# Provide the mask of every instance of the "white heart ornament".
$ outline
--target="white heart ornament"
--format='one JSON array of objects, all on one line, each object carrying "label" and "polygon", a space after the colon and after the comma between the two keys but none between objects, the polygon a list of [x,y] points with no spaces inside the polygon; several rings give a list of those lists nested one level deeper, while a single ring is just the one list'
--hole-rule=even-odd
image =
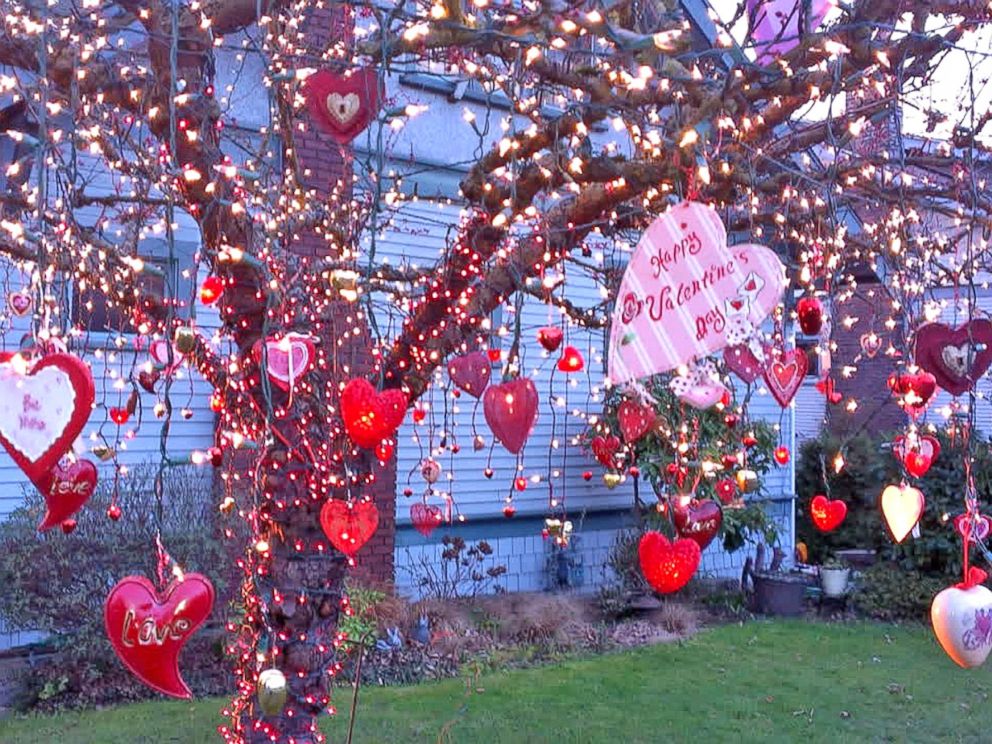
[{"label": "white heart ornament", "polygon": [[615,385],[665,372],[719,350],[752,334],[780,301],[785,285],[785,269],[773,250],[757,245],[727,245],[726,229],[715,210],[703,203],[681,202],[653,222],[641,238],[631,258],[618,291],[609,344],[609,376]]},{"label": "white heart ornament", "polygon": [[885,521],[895,542],[900,543],[908,536],[916,526],[923,514],[925,506],[925,500],[923,494],[918,489],[905,485],[889,485],[883,491],[881,497],[881,507]]},{"label": "white heart ornament", "polygon": [[356,93],[349,93],[342,95],[336,92],[328,94],[326,101],[327,108],[329,112],[340,124],[345,125],[349,123],[359,111],[361,104],[359,97]]},{"label": "white heart ornament", "polygon": [[949,587],[937,594],[931,606],[931,620],[937,640],[950,658],[961,667],[970,668],[982,665],[992,650],[992,591],[979,584],[969,588]]}]

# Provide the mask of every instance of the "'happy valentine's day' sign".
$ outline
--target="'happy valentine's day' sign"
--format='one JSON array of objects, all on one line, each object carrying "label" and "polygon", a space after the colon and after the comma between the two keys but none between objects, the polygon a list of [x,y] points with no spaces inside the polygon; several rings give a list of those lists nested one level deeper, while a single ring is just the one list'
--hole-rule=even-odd
[{"label": "'happy valentine's day' sign", "polygon": [[760,245],[727,245],[725,228],[715,210],[698,202],[682,202],[654,221],[642,237],[631,258],[619,290],[613,315],[609,352],[609,376],[615,385],[670,370],[732,344],[745,343],[779,302],[785,285],[784,268],[774,252]]}]

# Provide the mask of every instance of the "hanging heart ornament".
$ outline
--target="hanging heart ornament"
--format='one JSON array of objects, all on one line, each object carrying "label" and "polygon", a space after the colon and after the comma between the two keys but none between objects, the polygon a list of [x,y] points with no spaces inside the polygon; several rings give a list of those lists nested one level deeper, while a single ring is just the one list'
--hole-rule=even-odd
[{"label": "hanging heart ornament", "polygon": [[619,405],[617,411],[618,425],[624,440],[629,444],[633,444],[647,434],[652,428],[656,420],[656,413],[653,407],[626,398]]},{"label": "hanging heart ornament", "polygon": [[697,570],[701,557],[700,545],[694,539],[680,538],[672,542],[664,535],[656,531],[648,531],[641,537],[638,547],[639,562],[643,574],[650,586],[658,592],[664,594],[676,592],[687,584]]},{"label": "hanging heart ornament", "polygon": [[704,550],[718,534],[722,524],[723,511],[715,501],[708,499],[699,500],[691,499],[685,505],[676,500],[672,508],[673,521],[677,532],[680,537],[692,539],[699,545],[700,550]]},{"label": "hanging heart ornament", "polygon": [[918,366],[933,375],[938,385],[953,395],[961,395],[973,387],[979,378],[987,372],[992,362],[992,319],[974,319],[954,329],[941,323],[928,323],[917,329],[915,341],[915,360]]},{"label": "hanging heart ornament", "polygon": [[19,290],[8,293],[7,300],[8,307],[13,314],[18,317],[22,317],[30,313],[33,307],[33,298],[31,293],[27,290]]},{"label": "hanging heart ornament", "polygon": [[147,578],[140,576],[129,576],[118,582],[107,597],[104,607],[105,629],[114,651],[127,668],[147,685],[164,694],[179,698],[192,698],[192,693],[180,674],[178,663],[179,653],[193,634],[210,616],[215,596],[212,584],[206,577],[196,573],[186,573],[182,580],[173,580],[161,595]]},{"label": "hanging heart ornament", "polygon": [[492,365],[486,353],[481,351],[477,351],[458,356],[449,360],[447,369],[451,380],[458,387],[474,397],[479,398],[489,383]]},{"label": "hanging heart ornament", "polygon": [[340,144],[346,144],[355,138],[377,115],[384,97],[384,91],[376,69],[365,67],[340,74],[328,69],[320,70],[308,77],[303,87],[303,92],[309,113],[316,124]]},{"label": "hanging heart ornament", "polygon": [[58,464],[47,474],[38,480],[37,485],[46,502],[46,512],[37,529],[42,532],[61,524],[79,510],[88,500],[95,490],[98,478],[96,466],[89,460],[81,459],[69,464]]},{"label": "hanging heart ornament", "polygon": [[403,420],[407,407],[407,395],[401,391],[393,388],[379,393],[372,384],[363,378],[353,378],[346,383],[340,395],[340,408],[345,430],[349,437],[357,446],[367,449],[373,449],[384,440],[393,437]]},{"label": "hanging heart ornament", "polygon": [[883,491],[881,497],[881,509],[887,526],[895,542],[900,543],[910,534],[919,521],[923,514],[925,506],[925,498],[920,490],[903,484],[899,486],[889,485]]},{"label": "hanging heart ornament", "polygon": [[773,360],[764,372],[764,380],[768,389],[782,408],[787,408],[798,391],[808,371],[808,358],[804,350],[793,348],[773,355]]},{"label": "hanging heart ornament", "polygon": [[829,532],[840,526],[846,516],[847,506],[843,500],[837,499],[829,499],[823,495],[815,495],[810,503],[810,517],[815,527],[822,532]]},{"label": "hanging heart ornament", "polygon": [[324,532],[333,546],[347,556],[352,557],[366,544],[376,531],[379,521],[379,513],[374,503],[370,500],[363,500],[352,503],[341,499],[330,499],[323,505],[320,515],[320,522]]},{"label": "hanging heart ornament", "polygon": [[435,505],[429,505],[419,502],[413,504],[410,509],[411,522],[416,530],[425,537],[429,537],[434,530],[443,522],[443,514],[441,509]]},{"label": "hanging heart ornament", "polygon": [[968,581],[942,590],[934,599],[931,606],[931,620],[935,635],[944,651],[955,663],[964,668],[972,668],[982,665],[992,650],[992,592],[980,583],[986,579],[985,571],[973,567]]},{"label": "hanging heart ornament", "polygon": [[502,384],[488,386],[484,394],[483,399],[485,419],[496,437],[510,453],[517,454],[522,450],[533,429],[538,417],[538,408],[539,396],[533,381],[528,378],[519,378]]},{"label": "hanging heart ornament", "polygon": [[308,336],[296,333],[289,333],[281,338],[267,338],[264,343],[264,361],[262,341],[256,342],[252,350],[256,360],[260,365],[264,362],[266,374],[277,386],[284,390],[289,390],[295,387],[297,381],[307,374],[315,362],[316,350],[312,339]]},{"label": "hanging heart ornament", "polygon": [[908,473],[917,478],[921,477],[927,473],[930,467],[940,454],[940,443],[936,437],[929,435],[915,436],[912,440],[900,435],[894,439],[892,447],[894,455],[901,462]]}]

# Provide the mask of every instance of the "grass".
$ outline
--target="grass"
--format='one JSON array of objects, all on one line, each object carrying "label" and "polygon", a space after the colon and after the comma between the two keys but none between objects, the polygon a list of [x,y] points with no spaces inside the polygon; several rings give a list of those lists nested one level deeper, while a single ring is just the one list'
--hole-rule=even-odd
[{"label": "grass", "polygon": [[[356,723],[355,742],[399,744],[411,742],[561,743],[705,741],[820,742],[889,741],[899,742],[986,741],[992,739],[991,669],[960,670],[940,651],[928,629],[863,624],[833,625],[777,621],[722,627],[703,632],[688,643],[658,646],[620,654],[566,661],[556,666],[486,674],[474,681],[456,680],[409,687],[364,689]],[[0,742],[7,744],[149,744],[214,742],[220,700],[206,700],[193,703],[157,702],[131,705],[105,711],[0,721]],[[347,714],[326,722],[324,729],[336,744],[345,740]],[[348,693],[340,692],[337,703],[346,710]]]}]

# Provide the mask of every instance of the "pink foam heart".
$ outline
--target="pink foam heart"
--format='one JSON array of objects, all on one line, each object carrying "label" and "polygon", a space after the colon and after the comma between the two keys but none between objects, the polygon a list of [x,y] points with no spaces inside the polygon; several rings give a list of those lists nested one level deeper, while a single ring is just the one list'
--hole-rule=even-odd
[{"label": "pink foam heart", "polygon": [[664,372],[720,350],[751,328],[757,328],[779,302],[785,285],[783,265],[773,251],[758,245],[727,246],[726,231],[715,210],[698,202],[682,202],[654,221],[642,237],[631,258],[618,291],[609,344],[609,375],[614,385]]},{"label": "pink foam heart", "polygon": [[[313,342],[309,337],[298,334],[291,333],[280,339],[265,339],[265,366],[267,374],[273,382],[284,390],[288,390],[311,369],[315,359],[315,348]],[[257,361],[262,362],[261,342],[257,342],[253,350]]]}]

